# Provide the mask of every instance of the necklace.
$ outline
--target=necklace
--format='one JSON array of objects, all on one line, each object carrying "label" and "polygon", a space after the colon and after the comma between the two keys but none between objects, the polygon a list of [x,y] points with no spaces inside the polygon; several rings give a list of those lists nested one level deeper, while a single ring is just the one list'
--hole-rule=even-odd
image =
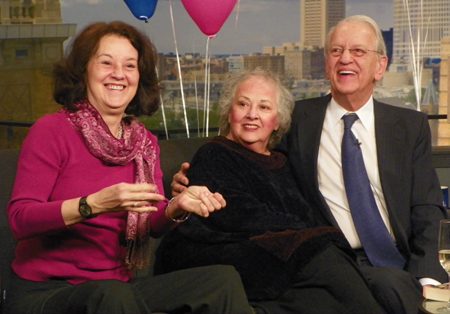
[{"label": "necklace", "polygon": [[122,123],[120,123],[119,126],[118,130],[118,134],[117,139],[122,139],[123,134],[123,130]]}]

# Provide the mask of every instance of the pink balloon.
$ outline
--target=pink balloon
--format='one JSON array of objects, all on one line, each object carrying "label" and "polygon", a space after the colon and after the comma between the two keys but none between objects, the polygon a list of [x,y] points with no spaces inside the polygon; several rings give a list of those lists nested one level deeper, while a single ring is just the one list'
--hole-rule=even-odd
[{"label": "pink balloon", "polygon": [[237,1],[238,0],[181,0],[187,12],[203,33],[209,36],[212,36],[217,34],[231,13]]}]

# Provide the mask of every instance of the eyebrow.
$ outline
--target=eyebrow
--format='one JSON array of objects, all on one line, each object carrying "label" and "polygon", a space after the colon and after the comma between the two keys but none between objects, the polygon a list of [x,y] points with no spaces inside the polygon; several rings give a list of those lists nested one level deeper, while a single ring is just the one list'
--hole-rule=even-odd
[{"label": "eyebrow", "polygon": [[[98,58],[104,56],[108,57],[113,58],[113,56],[107,53],[101,53],[103,54],[99,54],[96,58]],[[132,60],[136,61],[139,60],[133,57],[129,57],[129,58],[125,60],[128,61]]]},{"label": "eyebrow", "polygon": [[[267,99],[263,99],[258,102],[262,103],[260,102],[267,103],[273,104],[272,103],[270,100]],[[244,95],[240,96],[236,99],[240,100],[238,99],[243,98],[249,101],[250,101],[250,98],[246,96],[242,96]]]},{"label": "eyebrow", "polygon": [[[366,48],[366,45],[362,44],[357,44],[350,46],[350,48]],[[330,46],[331,48],[336,47],[344,47],[344,45],[336,44],[331,44]]]}]

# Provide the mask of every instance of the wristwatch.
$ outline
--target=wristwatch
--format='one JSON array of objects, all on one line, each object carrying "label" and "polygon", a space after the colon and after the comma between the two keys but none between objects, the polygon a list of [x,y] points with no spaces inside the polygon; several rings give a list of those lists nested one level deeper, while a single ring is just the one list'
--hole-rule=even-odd
[{"label": "wristwatch", "polygon": [[79,203],[79,212],[81,216],[85,219],[88,219],[96,217],[96,215],[94,215],[93,216],[91,207],[88,205],[86,201],[87,197],[81,197]]}]

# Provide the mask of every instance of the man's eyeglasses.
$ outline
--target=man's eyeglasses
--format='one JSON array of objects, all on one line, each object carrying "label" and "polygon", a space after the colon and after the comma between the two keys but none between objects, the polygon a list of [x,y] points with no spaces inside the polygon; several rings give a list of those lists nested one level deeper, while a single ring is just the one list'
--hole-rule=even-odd
[{"label": "man's eyeglasses", "polygon": [[360,48],[350,48],[342,49],[344,48],[334,47],[336,48],[332,48],[328,51],[329,55],[333,56],[334,57],[341,57],[345,50],[348,50],[353,57],[363,57],[367,55],[367,53],[371,52],[382,53],[374,50],[368,50]]}]

